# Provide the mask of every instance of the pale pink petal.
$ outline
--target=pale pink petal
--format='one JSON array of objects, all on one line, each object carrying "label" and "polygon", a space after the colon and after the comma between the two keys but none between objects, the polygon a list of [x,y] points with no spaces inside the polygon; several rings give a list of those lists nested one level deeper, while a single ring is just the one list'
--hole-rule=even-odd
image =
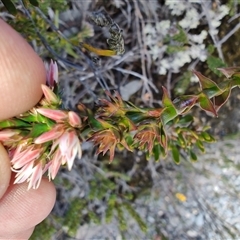
[{"label": "pale pink petal", "polygon": [[24,167],[17,171],[14,169],[11,170],[18,173],[16,174],[14,184],[18,184],[24,182],[31,176],[33,168],[33,162],[29,162],[31,163],[26,164]]},{"label": "pale pink petal", "polygon": [[69,139],[70,135],[69,137],[69,132],[65,132],[61,137],[59,140],[59,147],[62,155],[64,156],[66,155],[68,150],[69,150]]},{"label": "pale pink petal", "polygon": [[46,117],[58,122],[61,121],[61,122],[67,119],[68,117],[67,113],[65,111],[52,109],[46,108],[39,108],[35,109],[41,114]]},{"label": "pale pink petal", "polygon": [[61,161],[62,159],[61,154],[59,150],[58,148],[54,154],[53,158],[51,162],[51,164],[48,169],[48,175],[50,180],[55,178],[59,169],[61,165]]},{"label": "pale pink petal", "polygon": [[43,172],[42,174],[42,165],[40,161],[34,168],[33,168],[31,177],[28,178],[28,182],[29,182],[28,186],[28,190],[32,188],[35,189],[37,189],[39,186],[41,182]]},{"label": "pale pink petal", "polygon": [[34,149],[36,150],[26,151],[26,154],[25,154],[20,158],[16,161],[16,159],[13,165],[13,168],[18,169],[18,168],[22,168],[23,166],[27,164],[31,161],[33,161],[37,159],[40,155],[42,151],[41,149]]},{"label": "pale pink petal", "polygon": [[34,143],[37,144],[41,144],[46,142],[51,141],[58,138],[63,134],[64,130],[61,125],[56,125],[53,129],[49,130],[49,131],[42,134],[34,140]]},{"label": "pale pink petal", "polygon": [[56,82],[57,84],[58,80],[58,67],[56,62],[53,62],[52,59],[50,63],[47,67],[47,84],[51,87],[52,87],[54,86],[54,82]]},{"label": "pale pink petal", "polygon": [[34,147],[33,145],[30,146],[24,149],[24,145],[23,144],[19,144],[21,145],[18,145],[11,160],[11,163],[14,164],[22,158],[28,153],[26,152],[31,152]]},{"label": "pale pink petal", "polygon": [[78,114],[72,111],[69,111],[68,114],[69,120],[69,124],[73,127],[80,127],[82,122],[81,121],[80,117],[77,115]]},{"label": "pale pink petal", "polygon": [[49,104],[55,104],[59,103],[59,100],[55,93],[47,86],[43,84],[42,83],[41,87],[45,98]]},{"label": "pale pink petal", "polygon": [[5,130],[1,130],[0,133],[0,141],[3,141],[10,140],[8,139],[16,135],[19,135],[20,131],[19,130],[7,129],[3,129]]}]

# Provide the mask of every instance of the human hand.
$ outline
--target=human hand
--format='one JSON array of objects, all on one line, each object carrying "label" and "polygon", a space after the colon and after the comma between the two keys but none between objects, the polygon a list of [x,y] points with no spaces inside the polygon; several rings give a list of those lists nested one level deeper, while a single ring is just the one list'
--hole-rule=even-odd
[{"label": "human hand", "polygon": [[[45,81],[46,75],[44,66],[40,58],[34,52],[21,36],[0,19],[0,102],[0,120],[6,119],[27,111],[33,107],[39,100],[42,94],[40,85]],[[7,153],[0,143],[0,239],[28,239],[31,235],[35,226],[45,218],[49,213],[54,205],[56,193],[53,184],[46,179],[43,179],[38,189],[34,190],[27,190],[28,183],[13,185],[14,180],[11,173],[10,164],[10,160]]]}]

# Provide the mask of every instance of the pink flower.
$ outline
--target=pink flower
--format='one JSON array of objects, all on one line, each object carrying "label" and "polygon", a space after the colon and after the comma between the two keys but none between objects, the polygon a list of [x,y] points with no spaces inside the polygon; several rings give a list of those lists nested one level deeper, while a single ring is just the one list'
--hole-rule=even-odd
[{"label": "pink flower", "polygon": [[53,62],[52,59],[49,65],[46,64],[47,74],[47,85],[51,88],[53,88],[56,82],[57,84],[58,82],[58,67],[56,62]]},{"label": "pink flower", "polygon": [[45,168],[41,161],[39,161],[36,165],[33,160],[23,166],[21,169],[17,170],[13,168],[12,171],[16,172],[17,174],[16,173],[14,184],[18,184],[27,181],[28,183],[28,190],[32,188],[36,190],[39,186],[41,182],[42,178],[43,175],[46,170],[46,166]]},{"label": "pink flower", "polygon": [[60,103],[60,100],[54,92],[47,86],[43,84],[42,83],[41,87],[45,98],[41,101],[41,104],[44,105],[52,105],[56,104],[55,105]]},{"label": "pink flower", "polygon": [[55,125],[50,131],[49,129],[49,131],[42,134],[34,140],[35,145],[36,144],[40,144],[50,141],[54,140],[58,138],[63,134],[64,130],[63,126],[60,124]]},{"label": "pink flower", "polygon": [[68,115],[65,111],[52,109],[48,108],[37,108],[36,111],[40,113],[40,114],[57,122],[64,122],[62,121],[67,120],[68,116]]},{"label": "pink flower", "polygon": [[68,130],[63,133],[61,137],[56,140],[52,146],[49,156],[52,155],[52,162],[48,170],[49,179],[54,179],[59,169],[60,165],[64,165],[67,164],[68,168],[68,170],[71,170],[74,161],[76,157],[81,158],[82,154],[82,151],[80,141],[76,133],[76,131],[72,130]]}]

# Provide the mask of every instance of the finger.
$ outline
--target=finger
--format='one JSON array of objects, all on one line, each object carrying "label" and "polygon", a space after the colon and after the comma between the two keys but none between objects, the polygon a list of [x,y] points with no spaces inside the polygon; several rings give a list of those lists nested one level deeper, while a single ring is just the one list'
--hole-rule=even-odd
[{"label": "finger", "polygon": [[9,185],[11,175],[10,162],[9,157],[6,151],[0,142],[0,199],[6,191]]},{"label": "finger", "polygon": [[31,228],[29,229],[19,233],[17,233],[13,235],[9,236],[5,236],[4,239],[5,240],[22,240],[29,239],[32,234],[34,230],[34,228]]},{"label": "finger", "polygon": [[26,41],[14,30],[8,25],[0,19],[0,27],[1,31],[0,38],[0,94],[1,98],[0,111],[0,119],[5,119],[22,113],[28,110],[38,102],[42,94],[40,84],[45,82],[46,75],[44,65],[41,59],[37,55]]},{"label": "finger", "polygon": [[0,202],[0,239],[9,236],[13,235],[13,233],[19,233],[24,231],[33,227],[45,219],[53,207],[55,201],[56,193],[55,189],[53,184],[46,179],[43,179],[38,189],[34,190],[27,190],[27,183],[20,184],[10,186],[6,193],[3,197]]}]

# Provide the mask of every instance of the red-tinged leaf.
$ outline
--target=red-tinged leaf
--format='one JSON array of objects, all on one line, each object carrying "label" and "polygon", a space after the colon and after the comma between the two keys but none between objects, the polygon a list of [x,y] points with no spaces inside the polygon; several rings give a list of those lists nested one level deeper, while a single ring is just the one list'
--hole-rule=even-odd
[{"label": "red-tinged leaf", "polygon": [[168,92],[166,88],[162,86],[163,92],[162,102],[164,107],[174,107],[174,106],[170,98],[169,97]]},{"label": "red-tinged leaf", "polygon": [[184,114],[190,110],[195,104],[198,99],[198,96],[192,95],[184,95],[186,96],[181,96],[175,99],[174,100],[173,102],[177,110],[178,114]]},{"label": "red-tinged leaf", "polygon": [[162,108],[157,108],[159,109],[153,109],[146,112],[147,116],[155,118],[159,118],[164,111],[166,109]]},{"label": "red-tinged leaf", "polygon": [[197,160],[197,156],[194,152],[190,150],[189,154],[190,152],[190,157],[192,162],[196,162]]},{"label": "red-tinged leaf", "polygon": [[210,112],[216,116],[217,116],[217,114],[216,109],[215,109],[213,104],[207,96],[203,93],[202,92],[199,96],[199,104],[201,108],[205,111]]},{"label": "red-tinged leaf", "polygon": [[193,71],[194,73],[198,78],[200,82],[201,89],[205,91],[203,92],[210,98],[211,98],[221,93],[222,93],[222,91],[215,82],[201,74],[200,72],[194,71]]},{"label": "red-tinged leaf", "polygon": [[219,95],[214,98],[214,105],[217,113],[221,107],[225,104],[229,97],[231,92],[231,89],[230,88],[224,92],[220,95]]},{"label": "red-tinged leaf", "polygon": [[179,164],[180,162],[180,155],[179,151],[176,146],[173,145],[172,148],[172,153],[173,159],[176,164]]},{"label": "red-tinged leaf", "polygon": [[240,72],[240,67],[229,67],[225,68],[217,68],[218,70],[228,78],[231,78],[233,74],[238,73],[236,72]]}]

